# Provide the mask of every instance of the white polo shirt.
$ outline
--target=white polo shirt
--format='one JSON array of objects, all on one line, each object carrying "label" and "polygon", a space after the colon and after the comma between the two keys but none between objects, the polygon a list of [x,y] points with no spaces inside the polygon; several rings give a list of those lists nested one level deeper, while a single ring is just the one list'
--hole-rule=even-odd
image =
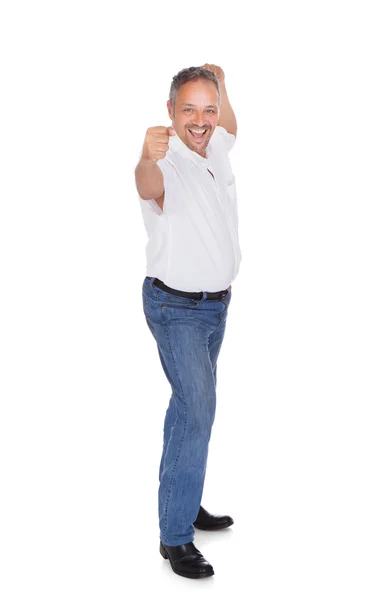
[{"label": "white polo shirt", "polygon": [[146,275],[156,277],[172,288],[184,291],[207,291],[212,292],[226,289],[237,276],[241,260],[241,253],[238,236],[238,215],[235,179],[232,171],[228,153],[235,143],[236,137],[220,126],[216,126],[206,149],[206,159],[193,151],[176,135],[169,138],[169,147],[165,157],[157,162],[163,174],[165,191],[163,211],[154,200],[145,200],[139,197],[144,222],[148,237],[146,248]]}]

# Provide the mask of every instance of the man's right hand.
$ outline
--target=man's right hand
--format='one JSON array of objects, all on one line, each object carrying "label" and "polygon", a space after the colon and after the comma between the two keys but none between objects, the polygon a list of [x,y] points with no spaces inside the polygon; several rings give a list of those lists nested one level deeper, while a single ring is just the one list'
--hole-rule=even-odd
[{"label": "man's right hand", "polygon": [[141,159],[146,162],[155,163],[159,160],[164,158],[168,150],[169,144],[169,137],[173,135],[177,135],[173,127],[173,126],[166,127],[162,126],[156,126],[147,129],[142,151],[142,155]]}]

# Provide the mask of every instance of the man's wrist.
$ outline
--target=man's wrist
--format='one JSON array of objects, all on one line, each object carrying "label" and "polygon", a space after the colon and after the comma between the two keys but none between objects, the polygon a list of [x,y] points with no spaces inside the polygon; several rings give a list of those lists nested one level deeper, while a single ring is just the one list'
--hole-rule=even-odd
[{"label": "man's wrist", "polygon": [[141,157],[139,163],[142,166],[147,166],[156,164],[157,161],[152,160],[154,159],[143,157]]}]

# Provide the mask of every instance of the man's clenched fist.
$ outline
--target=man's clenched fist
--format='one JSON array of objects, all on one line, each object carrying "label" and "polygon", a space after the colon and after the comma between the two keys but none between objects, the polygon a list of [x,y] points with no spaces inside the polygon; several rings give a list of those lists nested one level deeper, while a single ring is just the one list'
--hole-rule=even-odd
[{"label": "man's clenched fist", "polygon": [[159,160],[164,158],[167,152],[169,145],[169,137],[176,134],[176,133],[173,127],[156,126],[147,129],[142,151],[142,160],[149,162],[156,162]]}]

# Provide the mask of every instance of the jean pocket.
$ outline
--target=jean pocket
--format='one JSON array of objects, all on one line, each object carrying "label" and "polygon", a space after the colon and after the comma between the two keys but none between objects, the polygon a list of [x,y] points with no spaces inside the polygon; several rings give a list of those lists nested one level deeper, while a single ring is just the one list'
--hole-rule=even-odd
[{"label": "jean pocket", "polygon": [[177,308],[194,307],[198,305],[198,301],[194,299],[181,296],[167,292],[158,288],[157,289],[158,302],[160,303],[161,307],[166,306],[176,307]]},{"label": "jean pocket", "polygon": [[187,308],[193,308],[197,307],[199,302],[193,299],[181,297],[176,298],[175,295],[172,299],[171,297],[165,298],[160,298],[161,302],[161,308],[167,307],[172,308],[182,309]]}]

